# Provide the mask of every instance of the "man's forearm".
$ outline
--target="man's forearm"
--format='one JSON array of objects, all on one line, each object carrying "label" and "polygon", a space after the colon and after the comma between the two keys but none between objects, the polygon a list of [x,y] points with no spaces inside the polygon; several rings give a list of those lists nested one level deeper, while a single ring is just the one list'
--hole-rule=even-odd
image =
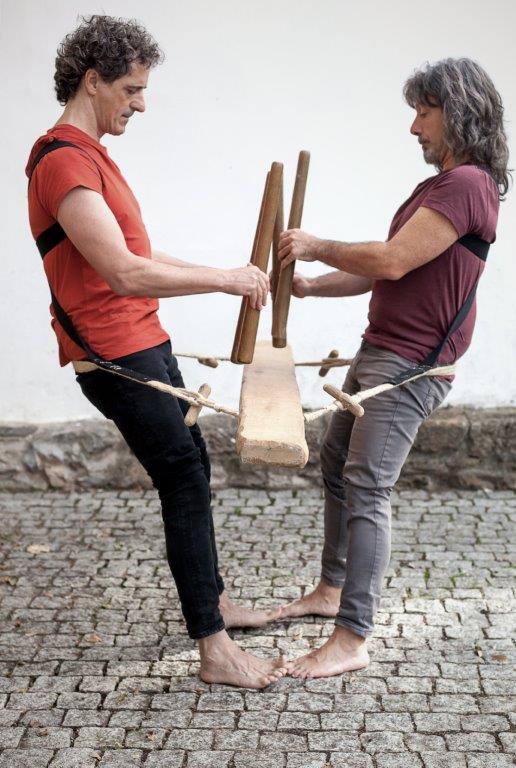
[{"label": "man's forearm", "polygon": [[161,251],[152,250],[152,259],[157,262],[179,267],[198,268],[202,266],[200,265],[184,261],[177,258],[171,256]]},{"label": "man's forearm", "polygon": [[124,268],[117,275],[117,292],[126,295],[160,298],[197,294],[222,291],[226,288],[224,270],[189,265],[179,266],[173,263],[153,259],[145,259],[131,254],[129,258],[124,264]]},{"label": "man's forearm", "polygon": [[317,241],[314,247],[316,259],[328,265],[352,275],[375,279],[395,279],[399,277],[392,247],[389,242],[378,241],[359,243],[348,243],[322,239]]},{"label": "man's forearm", "polygon": [[309,296],[322,297],[345,297],[359,295],[369,292],[372,288],[373,279],[366,277],[353,275],[343,271],[338,271],[312,278],[309,282]]}]

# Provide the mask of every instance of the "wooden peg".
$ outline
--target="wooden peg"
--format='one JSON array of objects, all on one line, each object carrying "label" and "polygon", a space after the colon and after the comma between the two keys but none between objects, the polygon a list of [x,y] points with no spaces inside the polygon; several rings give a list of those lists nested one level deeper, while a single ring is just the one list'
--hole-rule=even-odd
[{"label": "wooden peg", "polygon": [[212,368],[217,368],[219,364],[218,360],[214,358],[206,357],[200,357],[202,358],[197,358],[199,363],[205,366]]},{"label": "wooden peg", "polygon": [[[184,422],[187,427],[191,427],[196,423],[203,406],[201,405],[191,405],[186,415],[185,414]],[[202,384],[198,391],[203,397],[208,398],[211,393],[211,389],[210,385],[205,383],[206,384]]]},{"label": "wooden peg", "polygon": [[[274,295],[272,331],[272,343],[275,348],[284,348],[287,343],[287,332],[286,332],[295,266],[295,262],[290,262],[279,274]],[[306,151],[300,151],[299,156],[288,224],[288,229],[300,228],[302,217],[310,157],[310,153]]]},{"label": "wooden peg", "polygon": [[325,384],[323,387],[324,391],[340,403],[344,410],[350,410],[355,416],[360,417],[364,415],[364,409],[353,397],[334,386],[330,384]]},{"label": "wooden peg", "polygon": [[[266,187],[262,220],[259,227],[253,263],[267,274],[269,256],[273,237],[274,224],[276,219],[283,168],[281,163],[273,162]],[[232,361],[245,364],[251,363],[253,358],[260,315],[260,311],[251,307],[247,298],[242,301],[243,311],[243,317],[241,321],[241,331],[238,346],[238,351],[236,355],[232,354]]]},{"label": "wooden peg", "polygon": [[339,351],[335,349],[332,349],[329,354],[324,360],[322,365],[319,371],[319,377],[325,377],[332,366],[330,365],[326,365],[323,363],[332,359],[337,359],[339,356]]}]

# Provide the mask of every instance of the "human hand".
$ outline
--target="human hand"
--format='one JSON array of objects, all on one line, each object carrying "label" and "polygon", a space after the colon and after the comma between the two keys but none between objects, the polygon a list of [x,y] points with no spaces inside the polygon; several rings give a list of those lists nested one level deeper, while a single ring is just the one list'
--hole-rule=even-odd
[{"label": "human hand", "polygon": [[316,252],[319,239],[299,229],[291,229],[281,233],[279,240],[278,257],[280,260],[282,269],[294,260],[300,260],[309,262],[317,259]]},{"label": "human hand", "polygon": [[304,276],[296,272],[295,272],[293,276],[292,289],[292,295],[298,298],[304,298],[310,295],[310,289],[311,279]]},{"label": "human hand", "polygon": [[269,277],[256,266],[248,263],[246,266],[229,270],[224,270],[226,281],[224,292],[234,295],[247,296],[251,307],[260,310],[266,305],[269,288]]}]

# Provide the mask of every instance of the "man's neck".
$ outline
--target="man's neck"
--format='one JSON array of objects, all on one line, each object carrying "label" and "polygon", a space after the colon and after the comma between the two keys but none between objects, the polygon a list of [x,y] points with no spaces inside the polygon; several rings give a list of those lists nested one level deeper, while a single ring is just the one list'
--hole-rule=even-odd
[{"label": "man's neck", "polygon": [[71,125],[79,129],[97,141],[99,142],[104,133],[99,131],[95,115],[89,104],[82,101],[79,96],[67,103],[61,117],[57,120],[56,125],[63,124]]}]

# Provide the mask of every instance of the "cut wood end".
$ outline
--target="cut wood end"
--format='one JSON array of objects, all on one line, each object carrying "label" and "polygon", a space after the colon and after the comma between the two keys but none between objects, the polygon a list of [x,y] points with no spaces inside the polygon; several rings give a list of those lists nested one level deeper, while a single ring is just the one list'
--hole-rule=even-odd
[{"label": "cut wood end", "polygon": [[[203,405],[191,405],[186,414],[184,420],[184,422],[187,427],[191,427],[196,424],[198,418],[202,409]],[[202,384],[198,391],[200,395],[206,398],[211,394],[211,388],[209,384]]]}]

